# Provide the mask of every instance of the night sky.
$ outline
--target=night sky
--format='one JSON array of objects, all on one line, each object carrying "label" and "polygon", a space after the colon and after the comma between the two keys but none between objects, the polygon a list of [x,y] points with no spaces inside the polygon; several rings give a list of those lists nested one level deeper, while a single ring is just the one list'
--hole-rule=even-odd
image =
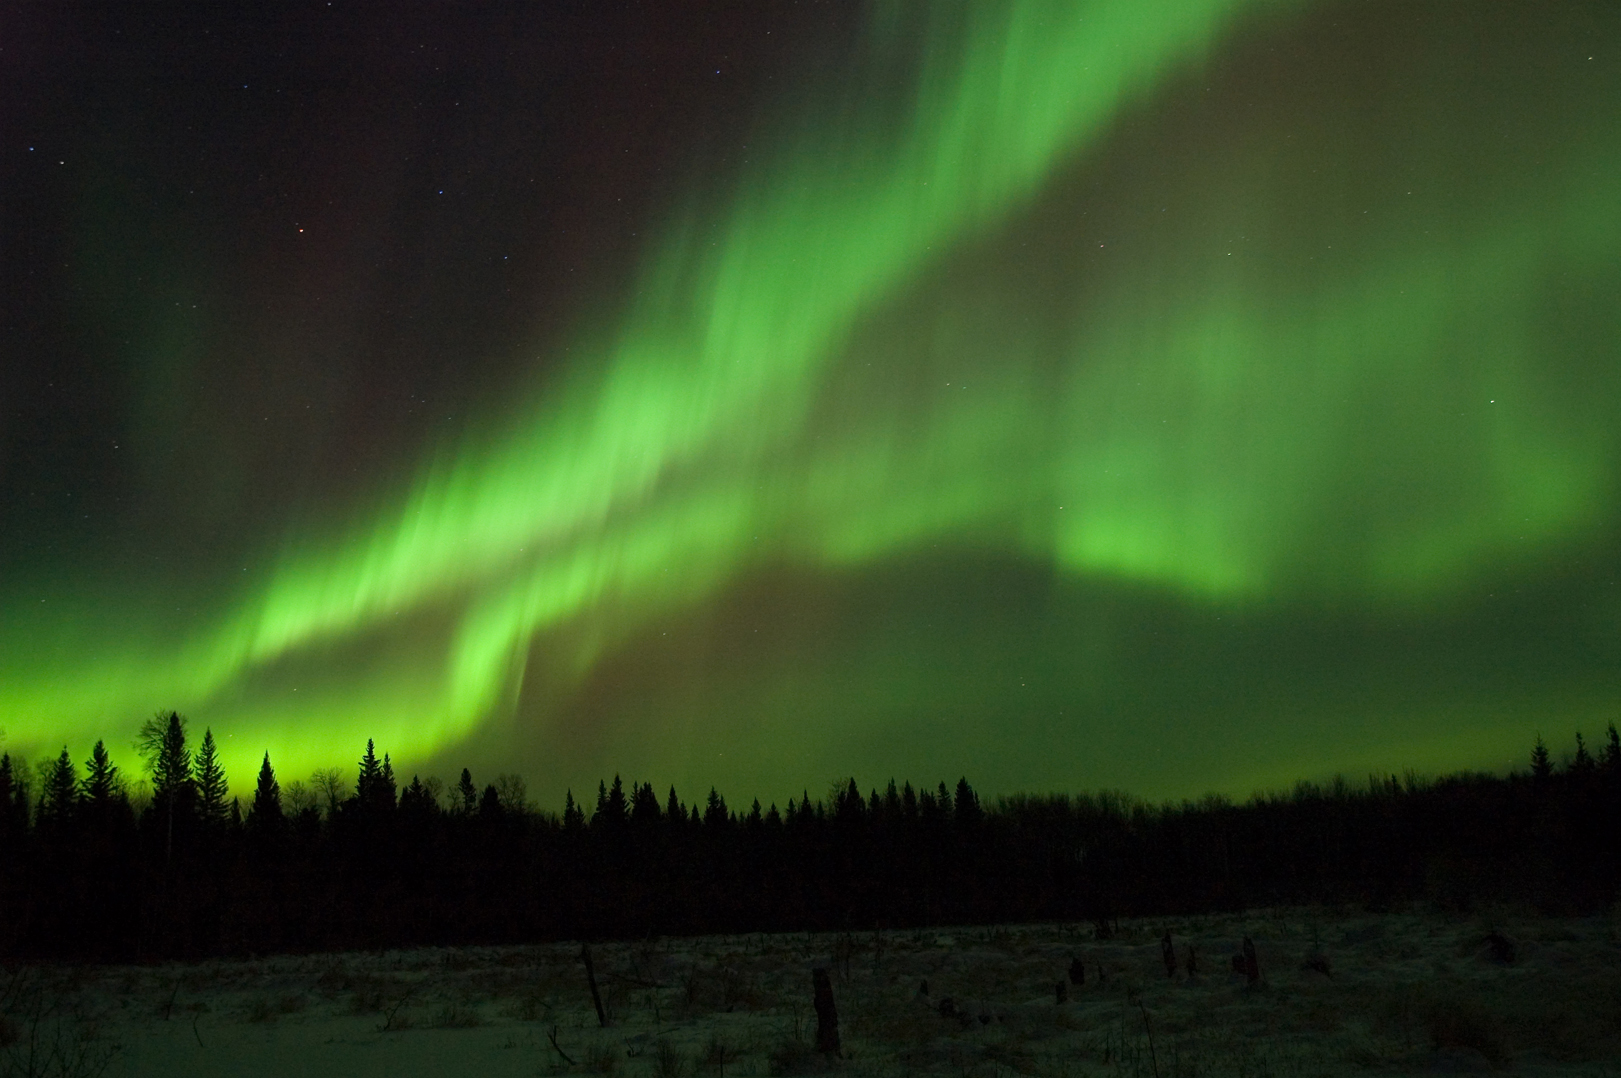
[{"label": "night sky", "polygon": [[123,764],[141,719],[173,707],[217,734],[239,793],[266,750],[285,780],[356,760],[369,736],[409,775],[520,772],[547,806],[613,775],[775,802],[852,773],[862,785],[968,776],[983,793],[1120,788],[1155,798],[1285,787],[1299,778],[1522,765],[1538,730],[1559,750],[1621,718],[1621,11],[1613,0],[1542,2],[1200,0],[902,4],[715,2],[366,5],[6,4],[0,24],[0,712],[6,750],[31,758],[106,738]]}]

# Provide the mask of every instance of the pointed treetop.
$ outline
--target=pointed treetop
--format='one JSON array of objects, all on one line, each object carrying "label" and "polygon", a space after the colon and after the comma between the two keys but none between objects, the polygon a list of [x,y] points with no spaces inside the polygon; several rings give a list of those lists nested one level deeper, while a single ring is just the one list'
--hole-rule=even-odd
[{"label": "pointed treetop", "polygon": [[195,778],[198,794],[198,805],[200,816],[208,824],[225,824],[231,808],[227,803],[228,784],[210,728],[206,729],[202,745],[195,762]]},{"label": "pointed treetop", "polygon": [[250,819],[262,822],[279,819],[283,816],[280,787],[268,754],[266,751],[258,776],[254,798],[250,810]]},{"label": "pointed treetop", "polygon": [[1538,782],[1545,782],[1551,777],[1551,767],[1548,751],[1542,738],[1538,733],[1531,758],[1532,764],[1532,778]]},{"label": "pointed treetop", "polygon": [[86,777],[81,785],[84,800],[99,806],[104,806],[113,800],[119,788],[118,775],[119,769],[111,764],[109,755],[103,741],[98,740],[93,748],[91,757],[86,763]]}]

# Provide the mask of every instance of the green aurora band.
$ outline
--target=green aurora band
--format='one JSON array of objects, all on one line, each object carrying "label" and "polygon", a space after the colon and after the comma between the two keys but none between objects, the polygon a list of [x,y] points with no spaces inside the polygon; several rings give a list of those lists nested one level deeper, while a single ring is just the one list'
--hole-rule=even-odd
[{"label": "green aurora band", "polygon": [[[1498,766],[1520,752],[1530,727],[1598,723],[1620,698],[1621,608],[1616,593],[1618,371],[1621,129],[1615,58],[1563,56],[1529,101],[1473,67],[1461,39],[1391,49],[1382,69],[1332,35],[1332,6],[1234,0],[1095,0],[1089,3],[946,4],[928,17],[881,7],[845,84],[780,109],[773,146],[723,190],[696,190],[647,252],[614,326],[577,335],[571,368],[427,455],[411,481],[338,526],[293,529],[195,618],[169,619],[162,601],[62,597],[47,615],[8,599],[0,635],[0,719],[14,751],[45,752],[47,737],[114,738],[161,704],[228,733],[226,763],[240,785],[267,747],[286,776],[353,757],[367,737],[413,765],[489,738],[518,742],[476,758],[519,760],[548,787],[634,766],[742,794],[780,795],[839,766],[934,764],[998,788],[1105,785],[1183,796],[1351,766]],[[715,670],[684,687],[580,704],[637,655],[680,671],[661,636],[720,622],[748,589],[903,591],[900,607],[970,571],[1051,583],[1044,599],[982,598],[965,617],[1007,606],[1022,659],[983,643],[984,663],[954,680],[944,656],[975,651],[972,642],[913,653],[906,634],[853,635],[881,652],[791,671],[758,653],[760,685],[718,689]],[[1156,709],[1187,707],[1203,690],[1111,700],[1109,670],[1226,631],[1226,644],[1171,662],[1181,680],[1219,687],[1260,648],[1289,663],[1285,624],[1304,618],[1332,653],[1336,631],[1381,635],[1380,655],[1468,637],[1487,597],[1522,588],[1581,608],[1524,618],[1595,661],[1548,668],[1546,681],[1469,683],[1464,661],[1423,692],[1347,693],[1303,719],[1305,692],[1239,693],[1199,727],[1242,706],[1256,723],[1229,753]],[[964,679],[1004,665],[1043,683],[1027,703],[945,702]],[[907,757],[928,711],[951,714],[938,748]],[[1179,643],[1146,644],[1137,623],[1159,611]],[[1301,56],[1350,55],[1314,86]],[[1024,755],[985,756],[1000,736],[1019,741]],[[1314,753],[1284,731],[1295,725],[1323,738]],[[733,716],[697,736],[705,705]],[[885,574],[926,565],[910,585]]]}]

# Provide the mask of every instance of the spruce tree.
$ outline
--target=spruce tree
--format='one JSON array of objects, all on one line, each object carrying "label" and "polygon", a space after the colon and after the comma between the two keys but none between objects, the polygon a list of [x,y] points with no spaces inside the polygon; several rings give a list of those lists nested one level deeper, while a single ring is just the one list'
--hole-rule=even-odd
[{"label": "spruce tree", "polygon": [[1539,733],[1537,737],[1531,758],[1532,766],[1532,779],[1539,784],[1545,784],[1551,776],[1552,770],[1547,749]]},{"label": "spruce tree", "polygon": [[42,787],[39,819],[41,825],[59,829],[67,826],[71,821],[77,806],[77,785],[74,766],[68,749],[64,746],[62,752],[46,769]]},{"label": "spruce tree", "polygon": [[679,824],[685,820],[685,810],[678,799],[675,787],[671,785],[664,812],[665,820]]},{"label": "spruce tree", "polygon": [[955,817],[958,825],[968,827],[977,825],[982,816],[981,806],[977,797],[965,777],[961,777],[956,787],[954,803]]},{"label": "spruce tree", "polygon": [[373,739],[368,739],[365,753],[359,762],[359,769],[355,793],[355,800],[362,809],[371,807],[379,796],[379,789],[382,779],[382,768],[375,754]]},{"label": "spruce tree", "polygon": [[28,803],[29,793],[26,775],[13,765],[11,757],[7,754],[0,754],[0,836],[8,834],[19,840],[26,831],[28,823]]},{"label": "spruce tree", "polygon": [[[707,799],[702,822],[709,831],[716,832],[724,828],[729,822],[727,807],[723,797],[712,786]],[[694,806],[695,814],[698,809]]]},{"label": "spruce tree", "polygon": [[573,800],[571,789],[566,791],[566,798],[562,821],[563,828],[566,833],[575,834],[583,830],[585,822],[583,812]]},{"label": "spruce tree", "polygon": [[499,792],[493,783],[492,783],[487,785],[480,798],[478,808],[479,817],[488,820],[499,818],[504,811],[500,801]]},{"label": "spruce tree", "polygon": [[263,833],[278,830],[284,822],[284,814],[281,799],[281,790],[267,752],[266,752],[258,775],[255,792],[248,819],[250,828]]},{"label": "spruce tree", "polygon": [[425,815],[429,812],[432,802],[431,795],[418,776],[413,775],[412,782],[401,791],[399,799],[399,807],[402,813]]},{"label": "spruce tree", "polygon": [[1574,774],[1581,776],[1590,776],[1595,769],[1594,761],[1586,748],[1582,733],[1578,731],[1575,736],[1577,746],[1575,756],[1570,766],[1570,771]]},{"label": "spruce tree", "polygon": [[834,784],[830,798],[836,820],[853,826],[860,823],[864,815],[865,802],[852,776],[844,785]]},{"label": "spruce tree", "polygon": [[153,794],[153,810],[161,814],[164,831],[165,863],[172,863],[176,824],[189,819],[194,810],[195,790],[192,779],[190,754],[186,746],[185,719],[176,712],[172,712],[165,718],[161,713],[144,725],[137,745],[145,758],[152,778]]},{"label": "spruce tree", "polygon": [[93,748],[91,757],[86,763],[86,776],[81,786],[83,799],[98,812],[105,811],[113,800],[118,790],[118,768],[112,765],[103,741],[98,740]]},{"label": "spruce tree", "polygon": [[457,787],[461,800],[461,809],[464,814],[471,815],[475,812],[477,805],[478,792],[468,769],[463,768]]},{"label": "spruce tree", "polygon": [[397,807],[397,786],[389,755],[385,753],[378,783],[375,792],[376,801],[379,808],[386,811],[391,811]]},{"label": "spruce tree", "polygon": [[621,828],[628,819],[628,806],[620,776],[617,773],[606,798],[606,811],[608,825],[613,828]]},{"label": "spruce tree", "polygon": [[0,853],[7,850],[13,838],[19,834],[20,830],[14,827],[13,807],[15,795],[12,763],[9,753],[0,753]]},{"label": "spruce tree", "polygon": [[1617,730],[1616,726],[1613,722],[1608,725],[1608,739],[1604,752],[1603,763],[1606,770],[1612,774],[1621,773],[1621,736]]},{"label": "spruce tree", "polygon": [[194,765],[194,772],[198,803],[198,814],[203,825],[211,830],[222,830],[230,820],[230,806],[227,802],[228,784],[224,770],[219,760],[216,746],[210,728],[205,728],[205,735]]},{"label": "spruce tree", "polygon": [[645,828],[655,826],[660,815],[657,798],[650,784],[633,785],[630,815],[631,822],[639,828]]}]

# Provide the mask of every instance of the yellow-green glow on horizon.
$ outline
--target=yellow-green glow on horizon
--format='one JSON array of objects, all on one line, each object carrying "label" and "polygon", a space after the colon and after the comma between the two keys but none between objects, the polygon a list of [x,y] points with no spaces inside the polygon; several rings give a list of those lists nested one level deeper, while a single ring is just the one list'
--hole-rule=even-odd
[{"label": "yellow-green glow on horizon", "polygon": [[[867,62],[804,123],[788,123],[731,189],[695,192],[648,250],[614,326],[576,340],[572,367],[428,454],[414,478],[365,513],[264,544],[242,587],[172,620],[157,600],[130,601],[113,631],[91,629],[93,602],[68,615],[7,607],[0,720],[13,745],[43,751],[42,737],[115,738],[156,707],[177,706],[229,736],[225,759],[239,786],[266,747],[291,776],[349,758],[371,736],[398,758],[424,758],[512,715],[522,699],[541,717],[616,648],[762,572],[859,573],[938,548],[997,553],[1073,581],[1147,590],[1201,611],[1259,612],[1324,604],[1398,619],[1607,536],[1617,525],[1616,373],[1574,376],[1552,349],[1580,347],[1617,359],[1609,326],[1580,324],[1575,342],[1555,340],[1559,289],[1614,285],[1621,242],[1621,138],[1569,139],[1549,148],[1533,185],[1491,162],[1462,191],[1446,146],[1390,181],[1314,179],[1323,163],[1345,165],[1333,124],[1299,131],[1307,104],[1248,130],[1279,141],[1216,160],[1113,167],[1104,147],[1199,115],[1196,73],[1256,41],[1288,38],[1315,10],[1304,3],[1216,0],[1157,3],[989,3],[933,20],[921,46],[897,37],[887,8],[874,22]],[[909,47],[924,51],[903,101],[879,97],[881,66]],[[1345,193],[1369,202],[1364,222],[1332,200]],[[1409,737],[1439,760],[1446,735]],[[1062,220],[1069,239],[1052,243],[1044,228]]]}]

